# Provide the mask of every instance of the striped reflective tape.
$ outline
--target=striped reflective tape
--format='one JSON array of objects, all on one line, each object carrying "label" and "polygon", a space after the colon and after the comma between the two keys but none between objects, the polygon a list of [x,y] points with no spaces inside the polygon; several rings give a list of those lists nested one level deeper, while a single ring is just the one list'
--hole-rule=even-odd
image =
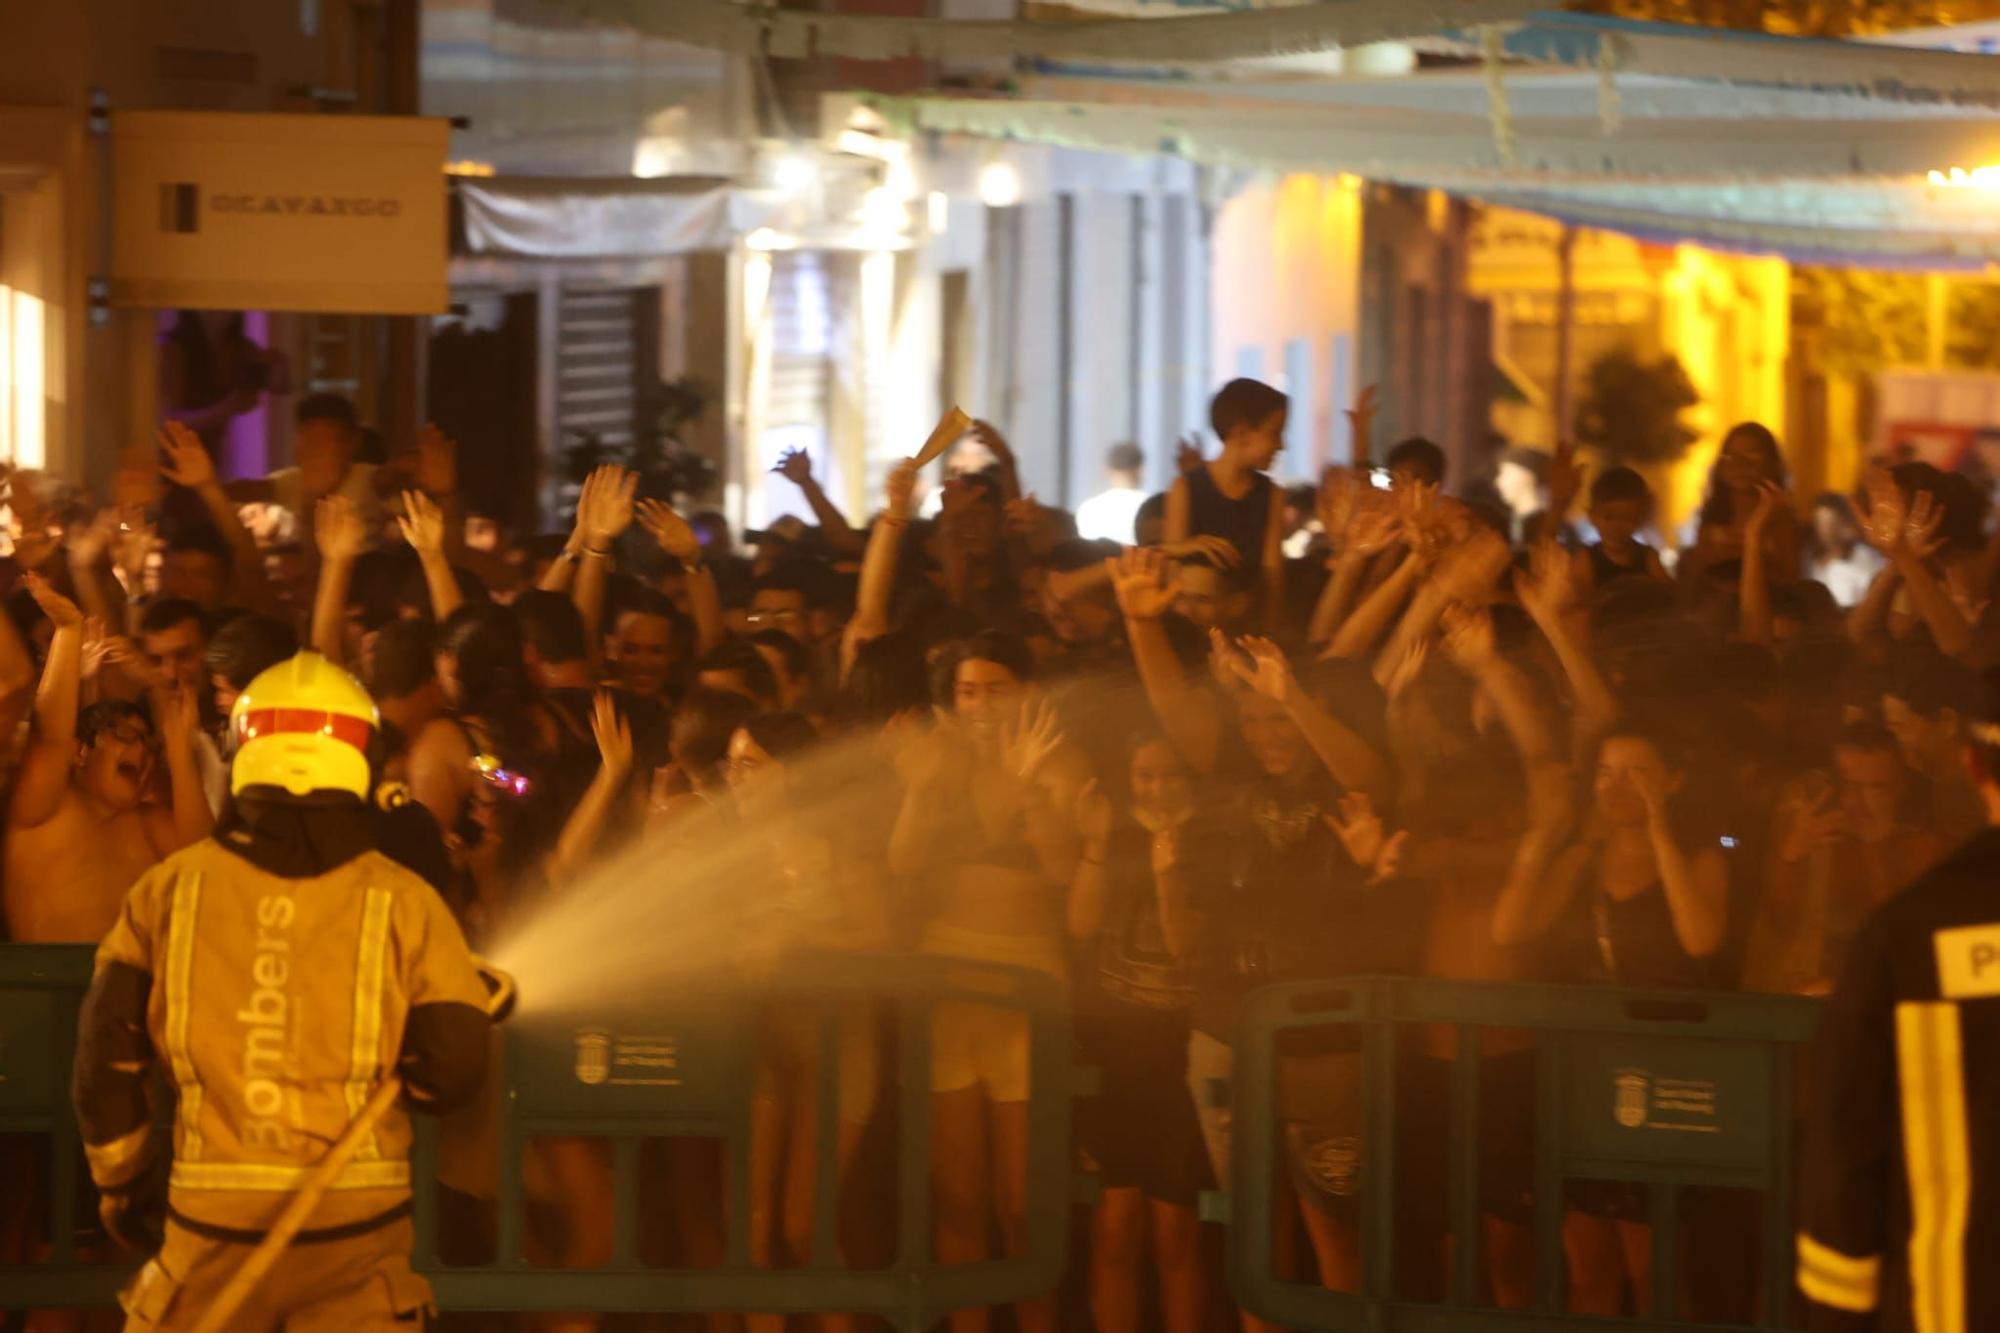
[{"label": "striped reflective tape", "polygon": [[167,950],[165,1024],[169,1063],[181,1098],[177,1118],[182,1133],[175,1157],[190,1162],[200,1159],[202,1147],[201,1119],[202,1089],[193,1061],[189,1041],[192,1000],[192,959],[199,909],[201,877],[198,871],[181,874],[175,881]]},{"label": "striped reflective tape", "polygon": [[[350,1120],[360,1114],[378,1080],[384,1001],[384,968],[393,899],[388,889],[370,888],[365,895],[354,976],[349,1077],[344,1090]],[[372,1131],[357,1152],[357,1159],[366,1160],[381,1156],[376,1136]]]},{"label": "striped reflective tape", "polygon": [[1970,1199],[1970,1171],[1959,1013],[1956,1003],[1908,1002],[1896,1005],[1896,1024],[1905,1160],[1914,1222],[1908,1248],[1916,1333],[1965,1333],[1965,1235]]},{"label": "striped reflective tape", "polygon": [[1801,1232],[1797,1235],[1797,1282],[1801,1291],[1814,1302],[1831,1308],[1858,1313],[1872,1313],[1879,1301],[1881,1260],[1879,1256],[1860,1258],[1845,1254],[1816,1240],[1808,1234]]},{"label": "striped reflective tape", "polygon": [[[190,1190],[294,1191],[302,1186],[313,1169],[311,1165],[295,1166],[255,1163],[175,1162],[169,1178],[173,1189]],[[326,1188],[333,1191],[408,1187],[411,1178],[408,1161],[378,1161],[350,1162],[335,1175]]]},{"label": "striped reflective tape", "polygon": [[143,1123],[135,1130],[102,1144],[85,1143],[84,1148],[93,1181],[101,1187],[114,1187],[123,1184],[136,1173],[135,1168],[144,1162],[152,1128],[151,1123]]}]

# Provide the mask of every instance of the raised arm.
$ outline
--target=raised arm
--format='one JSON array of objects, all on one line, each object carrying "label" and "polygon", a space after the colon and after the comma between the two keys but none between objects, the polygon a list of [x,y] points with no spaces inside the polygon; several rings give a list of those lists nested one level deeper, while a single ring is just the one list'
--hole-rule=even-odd
[{"label": "raised arm", "polygon": [[[1413,551],[1402,559],[1391,574],[1368,593],[1359,606],[1340,623],[1321,654],[1323,658],[1360,659],[1372,650],[1418,586],[1422,571],[1420,557]],[[1435,610],[1426,613],[1432,624],[1442,603]]]},{"label": "raised arm", "polygon": [[397,519],[405,539],[418,554],[432,606],[433,619],[441,624],[462,604],[462,595],[446,549],[445,519],[443,512],[428,496],[418,491],[404,491],[403,498],[405,513]]},{"label": "raised arm", "polygon": [[830,547],[840,551],[853,552],[861,549],[862,539],[812,474],[810,456],[805,450],[793,448],[787,451],[771,471],[784,477],[798,487],[818,521],[823,536]]},{"label": "raised arm", "polygon": [[1105,563],[1125,622],[1142,687],[1159,723],[1170,743],[1196,771],[1212,772],[1220,754],[1223,728],[1212,695],[1193,686],[1160,620],[1172,607],[1175,599],[1167,558],[1156,549],[1134,548]]},{"label": "raised arm", "polygon": [[550,883],[564,883],[585,867],[601,840],[607,822],[624,789],[632,767],[633,745],[628,722],[619,714],[611,693],[600,690],[595,697],[591,724],[600,757],[600,767],[564,825],[548,866]]},{"label": "raised arm", "polygon": [[36,827],[54,817],[68,788],[74,756],[80,682],[83,617],[81,611],[38,574],[28,573],[21,580],[55,628],[36,698],[33,732],[9,802],[9,825],[16,828]]},{"label": "raised arm", "polygon": [[235,502],[226,494],[217,479],[212,459],[201,439],[180,422],[169,420],[162,427],[159,440],[163,461],[160,469],[167,480],[195,492],[215,529],[222,535],[231,550],[236,594],[244,605],[268,614],[278,609],[278,600],[265,575],[262,556],[249,532],[243,527]]},{"label": "raised arm", "polygon": [[1943,654],[1963,658],[1972,647],[1972,627],[1945,584],[1930,567],[1929,560],[1943,548],[1944,542],[1938,534],[1945,514],[1930,491],[1921,491],[1910,506],[1901,537],[1894,545],[1890,555],[1916,608]]},{"label": "raised arm", "polygon": [[1768,480],[1760,483],[1757,501],[1746,522],[1743,552],[1739,581],[1739,635],[1746,642],[1770,646],[1773,642],[1770,583],[1771,576],[1765,544],[1765,535],[1780,507],[1788,504],[1788,496],[1781,486]]},{"label": "raised arm", "polygon": [[1456,605],[1447,612],[1444,645],[1449,656],[1486,692],[1526,767],[1531,771],[1538,765],[1561,759],[1545,712],[1539,707],[1525,676],[1497,652],[1491,615],[1486,609],[1472,610]]},{"label": "raised arm", "polygon": [[915,459],[904,459],[891,468],[887,478],[885,507],[870,528],[857,587],[856,610],[843,635],[841,647],[841,676],[845,679],[862,645],[889,632],[891,607],[903,542],[909,525],[909,511],[917,470]]},{"label": "raised arm", "polygon": [[1517,573],[1514,580],[1517,596],[1555,652],[1570,684],[1576,711],[1576,736],[1579,750],[1616,719],[1617,705],[1609,686],[1584,643],[1577,614],[1576,565],[1553,540],[1544,540],[1531,552],[1531,573]]},{"label": "raised arm", "polygon": [[571,594],[584,624],[593,664],[600,657],[606,582],[612,545],[632,522],[637,475],[613,464],[596,469],[586,483],[576,515],[580,563]]},{"label": "raised arm", "polygon": [[690,525],[669,504],[648,498],[638,502],[635,512],[638,521],[664,552],[679,562],[688,580],[688,591],[697,633],[697,654],[704,655],[722,643],[727,635],[719,593],[713,573],[707,563],[698,537]]},{"label": "raised arm", "polygon": [[1722,946],[1727,912],[1727,872],[1720,852],[1710,847],[1690,856],[1675,836],[1668,814],[1666,793],[1649,773],[1634,771],[1634,782],[1647,809],[1648,831],[1678,941],[1685,952],[1693,958],[1708,958]]},{"label": "raised arm", "polygon": [[1329,564],[1329,579],[1314,610],[1307,634],[1308,643],[1321,644],[1330,642],[1351,611],[1371,560],[1395,542],[1399,525],[1394,511],[1384,505],[1367,505],[1357,494],[1366,483],[1350,473],[1328,481],[1322,490],[1321,519],[1336,552]]},{"label": "raised arm", "polygon": [[1187,474],[1183,473],[1173,481],[1168,490],[1164,526],[1164,540],[1169,543],[1183,541],[1192,535],[1191,496]]},{"label": "raised arm", "polygon": [[160,743],[170,782],[170,809],[147,820],[147,834],[155,852],[163,857],[206,838],[213,829],[213,817],[205,796],[195,748],[199,727],[199,702],[191,692],[170,689],[153,692],[154,715],[159,719]]},{"label": "raised arm", "polygon": [[119,535],[120,513],[115,508],[107,508],[99,512],[88,526],[68,532],[65,545],[73,585],[86,616],[96,617],[106,626],[124,628],[127,624],[126,597],[112,570],[110,552]]},{"label": "raised arm", "polygon": [[368,542],[366,523],[359,509],[345,496],[335,493],[320,500],[315,508],[315,539],[322,559],[315,589],[311,628],[311,647],[336,665],[345,665],[346,608],[354,566]]},{"label": "raised arm", "polygon": [[1330,773],[1345,789],[1387,799],[1389,792],[1389,769],[1382,756],[1356,733],[1337,720],[1301,687],[1283,653],[1271,640],[1245,636],[1232,648],[1219,630],[1211,630],[1212,649],[1247,686],[1282,706]]}]

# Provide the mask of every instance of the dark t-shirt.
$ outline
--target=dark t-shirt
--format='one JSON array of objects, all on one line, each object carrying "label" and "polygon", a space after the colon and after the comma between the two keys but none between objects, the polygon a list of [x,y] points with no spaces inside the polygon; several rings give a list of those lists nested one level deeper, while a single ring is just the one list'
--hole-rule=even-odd
[{"label": "dark t-shirt", "polygon": [[1366,974],[1411,974],[1416,971],[1421,921],[1414,901],[1394,883],[1370,887],[1367,873],[1353,864],[1324,817],[1336,809],[1341,788],[1330,777],[1318,772],[1303,781],[1285,782],[1267,777],[1252,778],[1241,789],[1241,800],[1221,832],[1218,872],[1207,879],[1198,1024],[1214,1035],[1226,1037],[1243,994],[1276,982]]}]

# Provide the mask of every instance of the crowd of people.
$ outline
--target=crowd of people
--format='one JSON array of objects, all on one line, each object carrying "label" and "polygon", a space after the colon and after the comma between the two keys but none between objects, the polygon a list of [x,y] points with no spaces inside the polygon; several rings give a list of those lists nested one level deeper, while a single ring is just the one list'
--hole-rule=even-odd
[{"label": "crowd of people", "polygon": [[[363,433],[345,400],[311,395],[298,405],[296,467],[268,478],[224,482],[205,446],[169,423],[156,465],[122,471],[100,511],[35,473],[9,480],[17,535],[0,627],[0,730],[7,750],[4,936],[14,942],[97,942],[150,864],[206,836],[224,814],[236,692],[302,647],[345,665],[369,686],[381,713],[382,849],[430,880],[475,944],[634,840],[696,816],[731,821],[769,862],[755,896],[835,885],[831,919],[795,947],[912,952],[1034,969],[1073,994],[1077,1045],[1105,1083],[1078,1111],[1077,1146],[1102,1188],[1087,1235],[1083,1305],[1099,1333],[1210,1325],[1218,1296],[1197,1194],[1227,1176],[1231,1128],[1206,1087],[1228,1072],[1234,1017],[1246,992],[1274,981],[1377,973],[1464,980],[1824,992],[1860,919],[1984,822],[1957,760],[1979,675],[2000,653],[1988,495],[1974,481],[1915,461],[1874,467],[1854,496],[1800,497],[1772,432],[1754,422],[1727,433],[1693,529],[1676,553],[1645,478],[1624,467],[1594,473],[1568,451],[1507,450],[1496,477],[1449,477],[1445,452],[1423,438],[1282,486],[1268,474],[1285,438],[1287,401],[1251,379],[1225,385],[1212,402],[1210,449],[1183,445],[1164,493],[1144,494],[1137,450],[1114,452],[1114,486],[1073,515],[1026,494],[1002,434],[974,427],[979,467],[950,466],[923,518],[913,462],[894,466],[865,520],[843,514],[795,454],[770,485],[793,485],[816,522],[779,523],[750,542],[716,516],[638,494],[638,478],[614,465],[583,483],[568,533],[467,539],[457,449],[433,429],[406,458],[358,462]],[[961,1263],[1025,1247],[1029,1050],[1025,1020],[982,1004],[943,1004],[932,1033],[934,1254]],[[1337,1031],[1303,1033],[1278,1062],[1284,1146],[1277,1264],[1337,1291],[1357,1289],[1363,1122],[1359,1043]],[[752,1252],[761,1264],[807,1258],[816,1029],[774,1013],[762,1028]],[[1492,1033],[1480,1052],[1482,1271],[1492,1303],[1526,1306],[1532,1283],[1532,1173],[1518,1148],[1536,1104],[1527,1041]],[[1595,1184],[1565,1202],[1570,1305],[1576,1312],[1618,1314],[1647,1291],[1644,1194]],[[550,1262],[587,1265],[609,1256],[609,1156],[570,1140],[547,1143],[544,1188],[557,1203]],[[837,744],[877,755],[898,792],[879,820],[813,822],[786,777]],[[851,1160],[887,1103],[875,1085],[894,1075],[864,1010],[842,1017],[840,1149]],[[1444,1268],[1441,1095],[1406,1099],[1403,1191],[1435,1200],[1438,1244],[1401,1247]],[[1407,1053],[1401,1077],[1443,1084],[1453,1050],[1448,1032]],[[1052,1296],[1011,1313],[1022,1330],[1054,1329],[1065,1314]]]}]

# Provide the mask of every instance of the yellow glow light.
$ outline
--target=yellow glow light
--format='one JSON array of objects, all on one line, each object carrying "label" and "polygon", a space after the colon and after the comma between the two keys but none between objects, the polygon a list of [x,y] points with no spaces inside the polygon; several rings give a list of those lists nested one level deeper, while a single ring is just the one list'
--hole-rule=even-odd
[{"label": "yellow glow light", "polygon": [[1984,165],[1968,169],[1961,166],[1954,166],[1947,169],[1931,169],[1928,173],[1928,184],[1937,187],[1967,189],[2000,189],[2000,165]]}]

